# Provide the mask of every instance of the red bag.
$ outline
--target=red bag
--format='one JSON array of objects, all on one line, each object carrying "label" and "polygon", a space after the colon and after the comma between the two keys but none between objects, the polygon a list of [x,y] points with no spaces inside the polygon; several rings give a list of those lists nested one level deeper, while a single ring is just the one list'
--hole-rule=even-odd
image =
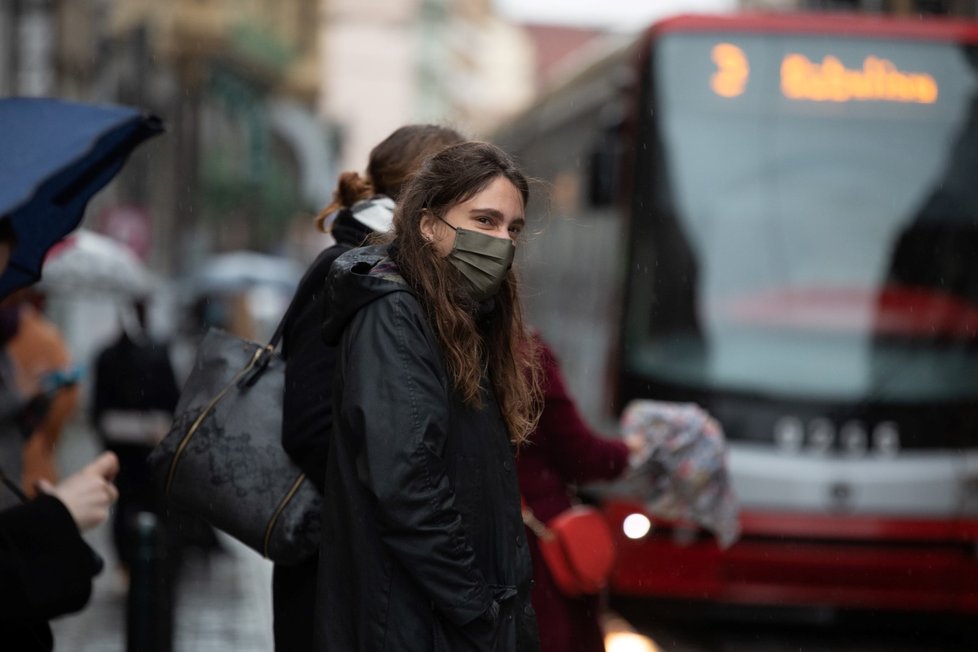
[{"label": "red bag", "polygon": [[572,506],[545,524],[538,520],[524,503],[523,508],[523,521],[538,538],[542,556],[558,587],[564,594],[573,597],[598,593],[606,587],[615,563],[616,551],[611,531],[606,520],[599,510],[589,506],[581,505]]}]

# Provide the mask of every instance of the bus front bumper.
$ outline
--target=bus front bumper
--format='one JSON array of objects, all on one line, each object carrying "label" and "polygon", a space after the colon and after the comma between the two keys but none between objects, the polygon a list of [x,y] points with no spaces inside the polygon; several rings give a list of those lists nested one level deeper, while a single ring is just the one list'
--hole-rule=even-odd
[{"label": "bus front bumper", "polygon": [[610,590],[622,596],[701,600],[728,604],[802,606],[956,613],[978,613],[978,520],[924,519],[742,511],[742,538],[727,550],[721,550],[709,533],[692,527],[653,521],[653,529],[642,539],[628,539],[621,528],[626,515],[643,512],[639,504],[610,499],[603,506],[617,537],[619,555]]}]

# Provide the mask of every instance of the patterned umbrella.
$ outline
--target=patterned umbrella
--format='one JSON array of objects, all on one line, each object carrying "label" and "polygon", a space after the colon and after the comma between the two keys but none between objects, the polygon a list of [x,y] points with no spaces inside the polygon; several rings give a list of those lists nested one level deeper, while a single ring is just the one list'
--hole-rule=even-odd
[{"label": "patterned umbrella", "polygon": [[648,400],[633,400],[626,406],[621,419],[622,433],[625,437],[639,435],[646,441],[646,449],[643,459],[634,460],[632,469],[617,484],[615,491],[642,501],[649,513],[670,521],[685,521],[697,524],[713,532],[721,546],[725,548],[733,544],[740,536],[739,508],[727,467],[725,438],[720,424],[698,405],[686,403],[672,403]]}]

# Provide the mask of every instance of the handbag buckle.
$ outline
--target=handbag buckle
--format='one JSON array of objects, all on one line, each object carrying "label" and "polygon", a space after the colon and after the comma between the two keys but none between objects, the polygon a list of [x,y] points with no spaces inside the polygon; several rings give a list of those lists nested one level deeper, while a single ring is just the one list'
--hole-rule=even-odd
[{"label": "handbag buckle", "polygon": [[272,358],[274,347],[270,345],[266,345],[257,351],[249,367],[239,379],[237,383],[238,388],[242,390],[253,386],[259,377],[267,367]]}]

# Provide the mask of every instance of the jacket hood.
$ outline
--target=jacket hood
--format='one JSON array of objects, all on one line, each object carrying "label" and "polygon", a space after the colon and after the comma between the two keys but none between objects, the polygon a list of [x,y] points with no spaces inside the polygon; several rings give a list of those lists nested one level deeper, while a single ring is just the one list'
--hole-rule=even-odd
[{"label": "jacket hood", "polygon": [[323,226],[327,230],[332,230],[338,221],[345,218],[348,222],[355,222],[359,228],[364,230],[368,233],[385,233],[391,230],[393,223],[393,217],[395,209],[395,201],[386,195],[378,194],[368,199],[362,200],[348,207],[342,207],[332,213],[327,217]]},{"label": "jacket hood", "polygon": [[351,207],[350,211],[353,218],[358,222],[373,232],[386,233],[392,228],[395,204],[392,199],[384,195],[377,195],[369,199],[358,202]]},{"label": "jacket hood", "polygon": [[322,330],[323,337],[327,344],[335,347],[347,323],[364,305],[393,292],[410,292],[410,288],[401,276],[395,263],[388,255],[389,244],[352,249],[339,256],[332,265],[326,281],[326,314]]},{"label": "jacket hood", "polygon": [[354,218],[349,208],[345,208],[340,210],[338,215],[331,225],[330,233],[338,244],[342,245],[347,248],[351,248],[363,246],[368,237],[373,233],[370,229],[359,222]]}]

